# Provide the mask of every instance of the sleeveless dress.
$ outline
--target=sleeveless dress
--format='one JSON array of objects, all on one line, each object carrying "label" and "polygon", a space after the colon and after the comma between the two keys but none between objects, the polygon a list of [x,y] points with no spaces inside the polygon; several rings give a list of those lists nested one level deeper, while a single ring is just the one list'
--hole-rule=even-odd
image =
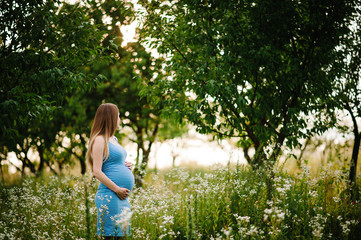
[{"label": "sleeveless dress", "polygon": [[[130,235],[130,218],[131,214],[130,209],[130,205],[127,197],[125,200],[121,200],[116,194],[102,183],[100,183],[95,198],[95,202],[97,209],[97,234],[100,236],[121,236]],[[131,191],[134,186],[134,177],[131,171],[125,164],[125,161],[127,154],[123,147],[118,142],[114,136],[118,144],[114,144],[109,141],[108,145],[109,149],[109,158],[103,162],[102,170],[107,177],[120,187],[123,187]]]}]

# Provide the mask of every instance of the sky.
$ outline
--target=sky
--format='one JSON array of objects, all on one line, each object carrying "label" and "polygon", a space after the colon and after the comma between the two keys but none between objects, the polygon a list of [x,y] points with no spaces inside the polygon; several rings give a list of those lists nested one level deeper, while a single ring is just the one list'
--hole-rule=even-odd
[{"label": "sky", "polygon": [[136,20],[129,25],[124,25],[120,27],[120,29],[123,35],[123,42],[121,46],[124,47],[129,42],[134,42],[137,40],[133,37],[135,37],[135,30],[137,26],[140,23]]}]

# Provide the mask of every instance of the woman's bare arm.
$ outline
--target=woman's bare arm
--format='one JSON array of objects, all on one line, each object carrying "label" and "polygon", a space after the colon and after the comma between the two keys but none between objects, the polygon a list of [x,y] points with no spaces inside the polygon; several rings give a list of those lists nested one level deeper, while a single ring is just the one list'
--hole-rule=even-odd
[{"label": "woman's bare arm", "polygon": [[106,176],[102,170],[103,158],[104,147],[105,141],[103,137],[101,136],[97,136],[93,144],[92,154],[93,162],[93,175],[106,186],[117,194],[119,198],[123,200],[127,197],[128,197],[129,190],[125,188],[121,188]]}]

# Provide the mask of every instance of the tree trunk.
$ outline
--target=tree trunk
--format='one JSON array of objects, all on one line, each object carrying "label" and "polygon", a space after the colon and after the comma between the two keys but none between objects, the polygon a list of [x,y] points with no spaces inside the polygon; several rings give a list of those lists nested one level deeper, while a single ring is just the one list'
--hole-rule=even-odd
[{"label": "tree trunk", "polygon": [[134,170],[135,183],[136,187],[138,187],[139,188],[143,186],[142,184],[144,183],[142,182],[144,175],[143,177],[143,173],[141,169],[140,170],[140,166],[136,166]]},{"label": "tree trunk", "polygon": [[360,147],[361,137],[361,131],[360,133],[356,133],[355,131],[355,138],[354,143],[351,160],[350,165],[350,167],[349,180],[352,191],[351,189],[351,199],[356,200],[356,198],[358,199],[357,193],[358,191],[357,187],[356,178],[357,164],[359,151]]},{"label": "tree trunk", "polygon": [[251,160],[252,161],[250,156],[249,155],[249,149],[250,147],[249,146],[245,146],[243,149],[244,156],[248,163],[249,164],[251,164]]},{"label": "tree trunk", "polygon": [[[159,123],[155,126],[155,127],[152,132],[152,134],[149,138],[149,143],[146,149],[144,144],[142,132],[143,132],[142,128],[138,127],[137,134],[138,153],[137,157],[137,163],[134,171],[135,179],[135,183],[137,187],[142,187],[142,181],[144,176],[145,170],[147,166],[151,149],[156,137],[158,131]],[[142,151],[142,158],[140,159],[139,158],[140,148]],[[139,164],[138,161],[139,160],[141,160]],[[147,132],[147,130],[144,131]]]},{"label": "tree trunk", "polygon": [[[2,162],[7,159],[8,152],[6,148],[5,147],[1,147],[0,152],[0,172],[2,177],[2,181],[5,182],[5,175],[4,177],[5,172],[3,168],[3,166]],[[18,168],[17,168],[18,170],[20,169]]]},{"label": "tree trunk", "polygon": [[143,185],[143,181],[145,170],[147,166],[149,158],[150,150],[151,149],[145,150],[142,148],[141,147],[143,155],[143,156],[139,165],[137,165],[134,171],[135,177],[135,183],[137,187],[142,187]]},{"label": "tree trunk", "polygon": [[63,169],[63,167],[62,163],[58,161],[57,164],[58,162],[58,166],[60,175],[62,175],[63,171],[62,173]]},{"label": "tree trunk", "polygon": [[304,154],[307,147],[311,141],[311,139],[309,136],[306,140],[305,144],[301,147],[300,152],[300,154],[298,158],[296,159],[297,167],[301,169],[302,159]]},{"label": "tree trunk", "polygon": [[86,163],[84,158],[82,157],[80,157],[79,160],[80,160],[81,170],[81,174],[84,175],[86,171]]},{"label": "tree trunk", "polygon": [[51,171],[55,174],[53,175],[58,175],[58,174],[51,166],[48,160],[46,163]]},{"label": "tree trunk", "polygon": [[346,104],[346,108],[350,114],[353,124],[353,132],[355,137],[350,166],[349,181],[351,192],[351,199],[353,200],[357,200],[359,199],[357,186],[356,179],[357,162],[360,145],[361,136],[361,132],[359,132],[357,123],[356,118],[352,110],[348,104]]},{"label": "tree trunk", "polygon": [[83,150],[82,153],[83,153],[82,156],[78,157],[79,161],[80,161],[81,169],[81,174],[84,175],[86,171],[86,151],[85,147],[86,143],[85,139],[80,135],[82,134],[79,134],[82,145],[84,148],[81,149]]},{"label": "tree trunk", "polygon": [[1,163],[1,160],[0,163],[0,173],[2,177],[2,182],[5,182],[4,175],[3,167]]},{"label": "tree trunk", "polygon": [[141,157],[141,152],[143,156],[143,152],[141,147],[140,146],[140,145],[138,141],[137,152],[137,158],[135,168],[134,167],[135,184],[138,187],[142,187],[143,172],[142,171],[141,166],[143,162],[143,157],[142,155]]},{"label": "tree trunk", "polygon": [[18,159],[20,159],[23,163],[23,173],[25,177],[25,168],[30,168],[28,169],[32,172],[30,173],[33,173],[35,176],[37,172],[34,165],[28,158],[26,154],[25,153],[25,157],[24,158],[18,157]]},{"label": "tree trunk", "polygon": [[253,169],[260,169],[266,160],[266,156],[264,150],[264,145],[262,144],[258,145],[255,145],[255,153],[251,160],[250,164]]},{"label": "tree trunk", "polygon": [[44,166],[45,159],[44,158],[44,149],[41,145],[37,147],[37,148],[39,155],[40,161],[39,166],[37,170],[36,175],[37,177],[40,176],[41,172],[42,173]]},{"label": "tree trunk", "polygon": [[25,177],[25,167],[26,169],[24,161],[22,161],[21,175],[23,177]]},{"label": "tree trunk", "polygon": [[175,164],[176,156],[173,155],[172,160],[172,167],[175,168]]}]

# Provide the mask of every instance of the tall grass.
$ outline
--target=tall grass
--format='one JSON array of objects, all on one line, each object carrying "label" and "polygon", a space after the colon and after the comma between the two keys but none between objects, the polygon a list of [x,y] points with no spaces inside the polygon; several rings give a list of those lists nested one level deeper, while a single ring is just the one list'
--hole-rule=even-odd
[{"label": "tall grass", "polygon": [[[211,169],[199,171],[182,168],[175,168],[161,173],[149,173],[144,188],[135,189],[131,194],[130,199],[132,207],[132,234],[128,239],[358,239],[361,234],[361,202],[349,198],[344,174],[339,171],[331,171],[327,168],[323,169],[318,177],[311,177],[307,168],[295,176],[276,170],[272,175],[272,197],[268,199],[266,181],[270,175],[262,171],[256,172],[246,168],[215,167]],[[20,184],[13,186],[2,185],[0,192],[0,239],[96,239],[96,212],[94,197],[99,181],[88,181],[88,177],[50,177],[45,179],[26,178]]]}]

